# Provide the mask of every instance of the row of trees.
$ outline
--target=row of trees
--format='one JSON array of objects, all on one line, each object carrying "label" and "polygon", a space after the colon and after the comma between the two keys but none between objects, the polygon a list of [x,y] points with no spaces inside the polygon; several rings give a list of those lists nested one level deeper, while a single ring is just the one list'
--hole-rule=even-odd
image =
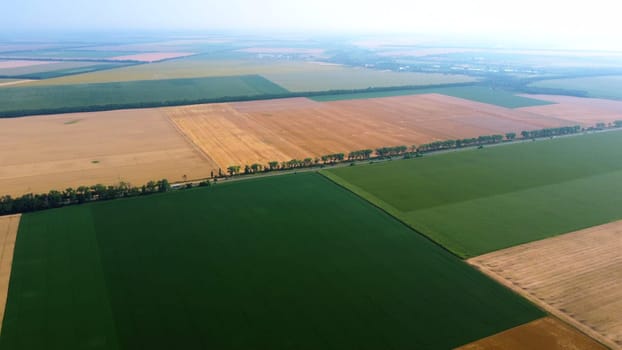
[{"label": "row of trees", "polygon": [[[377,148],[375,151],[377,156],[381,158],[403,155],[408,151],[408,147],[403,145],[399,145],[401,146],[387,147]],[[410,148],[413,149],[417,149],[414,145]]]},{"label": "row of trees", "polygon": [[521,134],[524,139],[529,139],[547,137],[575,134],[581,132],[582,130],[581,126],[577,125],[576,126],[564,127],[552,128],[548,128],[530,131],[522,131]]},{"label": "row of trees", "polygon": [[[8,195],[0,197],[0,215],[30,212],[61,207],[66,205],[79,204],[89,202],[114,199],[128,197],[133,197],[166,192],[170,191],[172,187],[167,179],[163,179],[158,181],[151,181],[139,187],[135,187],[125,182],[121,182],[117,185],[107,186],[99,184],[91,186],[82,186],[75,188],[68,188],[62,191],[52,190],[47,193],[37,194],[27,194],[14,198]],[[209,181],[204,181],[199,184],[201,186],[210,186]]]},{"label": "row of trees", "polygon": [[[409,90],[426,88],[421,86],[400,86],[396,87],[378,87],[362,89],[345,89],[322,91],[298,92],[268,93],[257,95],[236,95],[210,98],[190,99],[176,99],[164,101],[158,100],[137,102],[115,103],[111,103],[95,105],[86,105],[24,109],[8,110],[0,109],[0,118],[10,118],[33,115],[42,115],[72,113],[128,109],[156,108],[160,107],[179,106],[198,104],[220,103],[250,101],[302,97],[316,97],[336,95],[361,93],[382,92],[397,91],[407,89]],[[436,88],[447,87],[453,87],[474,85],[474,83],[456,83],[452,84],[437,85]]]},{"label": "row of trees", "polygon": [[[476,138],[469,138],[454,140],[437,141],[430,143],[421,145],[417,148],[417,152],[425,152],[449,149],[466,147],[479,146],[487,144],[493,144],[502,142],[504,140],[504,135],[498,134],[493,135],[486,135],[480,136]],[[517,137],[515,133],[505,133],[505,139],[509,141],[513,140]]]},{"label": "row of trees", "polygon": [[[389,147],[382,147],[374,150],[370,149],[365,149],[349,152],[347,156],[343,153],[337,153],[324,155],[318,158],[307,158],[303,160],[292,160],[283,162],[273,161],[269,162],[265,167],[260,164],[246,165],[244,168],[244,174],[301,168],[317,166],[321,161],[323,165],[340,163],[345,161],[366,160],[374,158],[382,158],[398,156],[402,156],[410,158],[414,156],[421,156],[422,153],[435,151],[500,143],[504,141],[513,141],[517,139],[517,135],[514,131],[503,134],[483,135],[478,137],[452,140],[437,141],[417,146],[413,145],[409,147],[404,145]],[[523,139],[529,139],[574,134],[583,130],[579,125],[566,127],[550,128],[528,131],[522,131],[521,135]],[[242,167],[237,165],[227,167],[227,171],[231,176],[240,174]],[[609,127],[622,127],[622,119],[609,125]],[[597,123],[596,129],[607,127],[602,123]]]},{"label": "row of trees", "polygon": [[353,151],[348,154],[348,160],[361,160],[370,159],[374,151],[371,149],[362,149],[364,150]]},{"label": "row of trees", "polygon": [[[0,197],[0,215],[29,212],[95,201],[138,196],[171,191],[172,187],[167,178],[157,181],[151,181],[139,187],[132,186],[124,181],[112,186],[107,186],[99,184],[91,186],[80,186],[75,189],[69,188],[63,191],[54,190],[41,194],[28,194],[14,198],[8,195]],[[409,158],[414,155],[419,156],[425,152],[496,143],[503,141],[504,135],[484,135],[479,137],[455,140],[438,141],[422,145],[383,147],[375,150],[367,149],[349,152],[347,161],[371,159],[374,152],[377,158],[397,156],[403,156]],[[243,170],[245,174],[318,166],[321,160],[324,164],[341,162],[345,161],[345,153],[335,153],[316,158],[295,159],[283,162],[272,161],[265,165],[257,163],[244,166]],[[521,132],[522,139],[529,139],[562,135],[575,134],[583,130],[579,125],[570,127],[550,128]],[[601,123],[596,124],[596,129],[602,129],[609,127],[622,128],[622,119],[608,125]],[[227,168],[227,172],[232,176],[242,173],[242,166],[234,165]],[[504,136],[507,141],[515,140],[516,133],[508,133]],[[206,187],[211,184],[208,180],[203,180],[197,185]],[[182,186],[189,189],[194,186],[191,182]],[[222,170],[218,169],[218,177],[223,176]],[[213,171],[210,177],[215,178]]]}]

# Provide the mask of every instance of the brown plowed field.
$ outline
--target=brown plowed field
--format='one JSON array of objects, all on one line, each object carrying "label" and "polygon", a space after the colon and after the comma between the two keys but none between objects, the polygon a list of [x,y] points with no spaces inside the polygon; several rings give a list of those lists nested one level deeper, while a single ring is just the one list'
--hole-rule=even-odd
[{"label": "brown plowed field", "polygon": [[613,349],[622,349],[622,221],[611,223],[495,252],[471,259],[469,262],[497,280],[528,298],[550,312]]},{"label": "brown plowed field", "polygon": [[555,104],[531,107],[519,108],[518,110],[522,111],[560,119],[586,126],[593,126],[598,122],[610,123],[616,120],[622,120],[622,101],[618,101],[602,99],[572,97],[568,96],[533,95],[523,95],[532,98],[555,102]]},{"label": "brown plowed field", "polygon": [[7,299],[10,276],[15,244],[20,220],[20,215],[11,215],[9,216],[0,216],[0,330],[1,328]]},{"label": "brown plowed field", "polygon": [[534,350],[607,350],[604,346],[560,321],[551,317],[545,317],[477,341],[458,348],[456,350],[521,350],[525,349]]},{"label": "brown plowed field", "polygon": [[189,179],[209,176],[215,164],[205,157],[175,129],[173,123],[158,109],[136,110],[70,114],[9,119],[0,119],[0,194],[19,195],[32,192],[37,193],[99,183],[112,184],[124,181],[140,186],[150,180],[167,178],[171,181],[180,181],[185,174]]},{"label": "brown plowed field", "polygon": [[437,94],[420,95],[327,102],[317,102],[303,98],[188,106],[167,109],[169,116],[187,136],[223,169],[231,165],[242,165],[320,156],[324,154],[387,146],[419,144],[439,140],[473,137],[497,133],[513,132],[574,124],[567,121]]}]

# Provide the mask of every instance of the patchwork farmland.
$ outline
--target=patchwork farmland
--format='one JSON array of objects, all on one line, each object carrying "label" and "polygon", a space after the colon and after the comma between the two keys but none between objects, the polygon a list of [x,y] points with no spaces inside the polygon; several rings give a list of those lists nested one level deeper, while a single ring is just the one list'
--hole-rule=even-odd
[{"label": "patchwork farmland", "polygon": [[20,195],[27,193],[47,192],[52,189],[62,190],[68,187],[89,186],[98,183],[109,185],[123,181],[141,185],[148,181],[164,178],[179,182],[185,174],[189,179],[209,176],[211,169],[216,166],[197,151],[174,128],[160,109],[144,109],[146,110],[118,111],[74,114],[40,117],[30,117],[11,119],[0,119],[0,185],[3,194]]},{"label": "patchwork farmland", "polygon": [[131,199],[97,203],[23,215],[17,242],[0,347],[15,349],[62,349],[86,347],[111,349],[230,348],[310,349],[453,348],[542,317],[543,312],[373,206],[317,174],[307,173],[217,185],[213,187]]},{"label": "patchwork farmland", "polygon": [[553,104],[547,96],[542,96],[542,98],[526,96],[522,96],[502,90],[489,88],[484,86],[458,86],[454,87],[438,87],[403,89],[398,89],[390,91],[362,92],[347,94],[326,95],[313,97],[314,100],[324,102],[333,101],[354,100],[374,98],[415,95],[428,94],[440,94],[482,103],[508,108],[516,108],[537,106]]},{"label": "patchwork farmland", "polygon": [[618,75],[613,75],[611,76],[602,76],[547,80],[539,81],[531,85],[533,87],[553,89],[559,91],[560,89],[583,93],[584,95],[589,97],[598,98],[618,100],[622,100],[622,76]]},{"label": "patchwork farmland", "polygon": [[[157,37],[147,33],[136,38],[109,36],[52,44],[29,41],[0,42],[0,117],[0,150],[0,213],[22,215],[0,216],[0,348],[5,349],[409,349],[523,349],[566,350],[622,348],[620,239],[622,230],[622,104],[613,90],[620,83],[620,53],[547,50],[478,49],[376,39],[368,49],[346,38],[280,39],[223,34]],[[326,166],[333,158],[344,163]]]},{"label": "patchwork farmland", "polygon": [[588,98],[582,98],[567,96],[535,95],[525,95],[532,98],[545,99],[554,102],[553,104],[520,108],[518,110],[525,112],[532,113],[548,117],[558,118],[585,125],[589,124],[593,125],[600,122],[607,124],[618,120],[622,120],[622,101]]},{"label": "patchwork farmland", "polygon": [[248,76],[142,81],[96,84],[87,85],[83,84],[59,86],[47,86],[35,87],[23,86],[4,89],[0,97],[0,116],[9,117],[25,115],[85,111],[110,110],[126,108],[135,108],[147,106],[165,106],[173,103],[182,104],[190,101],[213,100],[238,97],[249,98],[253,96],[280,94],[284,94],[288,91],[259,76],[252,75]]},{"label": "patchwork farmland", "polygon": [[102,83],[150,80],[193,78],[252,75],[260,75],[290,91],[305,92],[344,89],[365,89],[371,87],[417,86],[475,82],[474,78],[462,75],[416,73],[402,73],[381,71],[314,62],[297,61],[264,60],[250,59],[245,56],[223,57],[208,55],[197,55],[171,61],[167,61],[144,65],[137,65],[111,70],[63,77],[31,83],[32,86],[43,85],[68,85],[90,83]]},{"label": "patchwork farmland", "polygon": [[[18,195],[97,183],[111,184],[127,181],[137,184],[153,179],[166,178],[175,181],[208,177],[230,166],[320,157],[325,154],[403,144],[408,145],[451,139],[572,125],[594,125],[596,119],[589,113],[564,117],[547,116],[521,109],[510,109],[437,94],[325,102],[318,102],[303,98],[202,105],[166,108],[125,110],[10,119],[0,119],[0,157],[4,164],[0,172],[0,185],[6,194]],[[616,119],[619,115],[611,112],[605,118]]]},{"label": "patchwork farmland", "polygon": [[190,56],[195,53],[183,52],[150,52],[148,53],[142,53],[127,55],[117,56],[109,58],[110,60],[129,61],[134,61],[145,62],[149,63],[172,59]]},{"label": "patchwork farmland", "polygon": [[622,188],[617,185],[622,179],[622,164],[618,160],[622,155],[622,139],[620,131],[587,135],[488,148],[466,152],[456,152],[417,159],[341,168],[325,171],[326,175],[379,206],[462,257],[471,257],[520,244],[622,219]]},{"label": "patchwork farmland", "polygon": [[488,274],[584,332],[599,340],[613,349],[622,349],[622,290],[620,286],[622,279],[622,221],[593,227],[564,235],[495,252],[471,259],[469,262]]},{"label": "patchwork farmland", "polygon": [[222,170],[231,165],[256,163],[265,164],[270,161],[285,161],[297,158],[315,157],[336,152],[346,152],[361,149],[403,144],[407,145],[427,143],[432,141],[473,137],[554,127],[575,125],[578,121],[538,115],[437,94],[326,102],[316,102],[305,98],[187,106],[165,109],[167,113],[183,133],[216,162]]},{"label": "patchwork farmland", "polygon": [[9,61],[0,61],[0,76],[21,79],[28,79],[32,80],[39,79],[44,79],[44,80],[30,81],[29,84],[34,84],[47,79],[67,75],[72,75],[79,74],[101,70],[117,68],[127,66],[127,63],[116,63],[108,62],[104,63],[91,61],[87,62],[75,61],[36,61],[31,60],[25,61],[18,61],[13,60]]}]

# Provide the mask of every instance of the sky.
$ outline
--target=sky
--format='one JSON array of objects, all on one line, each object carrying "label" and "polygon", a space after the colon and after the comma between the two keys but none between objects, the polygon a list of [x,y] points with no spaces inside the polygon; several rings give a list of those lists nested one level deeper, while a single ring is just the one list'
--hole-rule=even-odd
[{"label": "sky", "polygon": [[518,1],[492,0],[389,0],[375,1],[353,0],[100,0],[0,0],[0,32],[67,30],[80,31],[127,30],[193,30],[232,29],[251,32],[258,30],[287,32],[291,31],[319,33],[347,32],[382,33],[435,33],[448,35],[487,36],[535,39],[555,39],[576,46],[622,46],[617,38],[622,31],[617,2],[610,0],[573,1],[569,0],[522,0]]}]

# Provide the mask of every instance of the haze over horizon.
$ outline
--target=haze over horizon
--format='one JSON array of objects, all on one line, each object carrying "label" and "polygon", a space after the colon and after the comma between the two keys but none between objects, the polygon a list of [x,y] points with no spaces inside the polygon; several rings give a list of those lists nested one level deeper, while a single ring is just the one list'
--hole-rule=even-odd
[{"label": "haze over horizon", "polygon": [[86,31],[193,30],[217,30],[303,32],[322,34],[333,33],[419,33],[461,37],[478,37],[500,41],[543,42],[556,48],[613,50],[622,50],[622,43],[618,43],[617,36],[622,30],[622,22],[617,20],[618,13],[616,3],[608,0],[596,0],[578,3],[557,0],[549,1],[525,0],[519,4],[488,0],[461,1],[449,0],[427,1],[385,0],[381,5],[351,0],[334,1],[324,0],[306,1],[265,0],[260,2],[249,0],[231,0],[224,2],[193,0],[181,0],[174,3],[163,0],[134,0],[130,2],[121,0],[94,1],[55,0],[25,0],[3,4],[3,20],[0,24],[3,39],[22,32],[70,31],[75,32]]}]

